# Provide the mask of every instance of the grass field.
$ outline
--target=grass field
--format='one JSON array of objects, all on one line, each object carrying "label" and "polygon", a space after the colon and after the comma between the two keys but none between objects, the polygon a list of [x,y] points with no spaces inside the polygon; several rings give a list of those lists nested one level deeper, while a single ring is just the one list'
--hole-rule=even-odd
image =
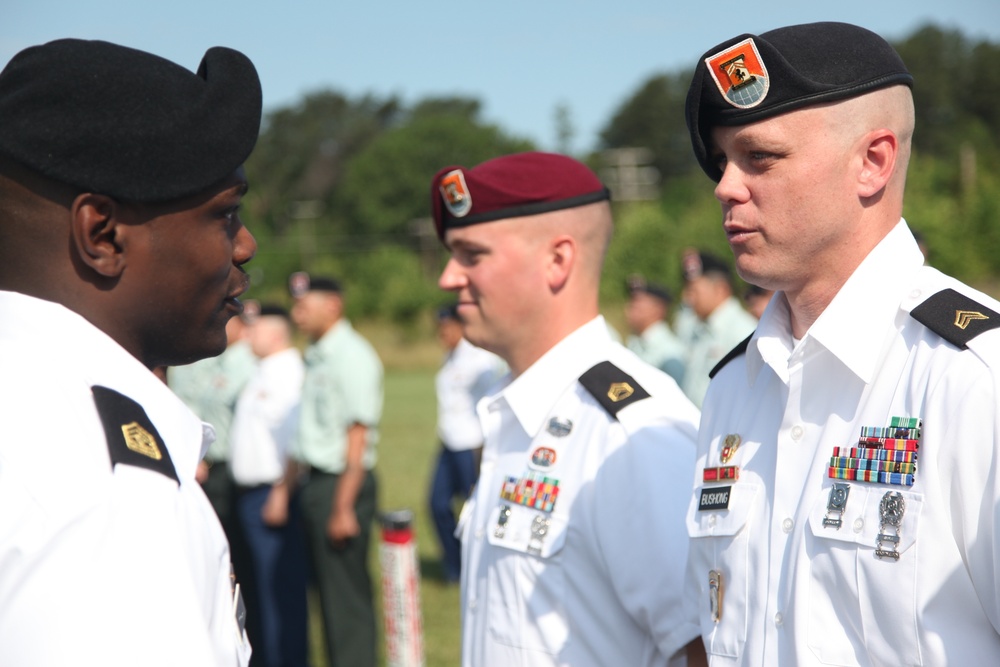
[{"label": "grass field", "polygon": [[[440,576],[439,549],[427,506],[430,478],[437,450],[435,431],[436,419],[436,400],[434,392],[434,369],[426,367],[426,363],[414,363],[416,358],[439,358],[439,354],[425,350],[411,351],[410,365],[419,367],[400,370],[387,369],[385,381],[385,408],[382,422],[377,471],[380,486],[379,501],[381,510],[410,509],[416,516],[415,528],[421,573],[421,602],[423,618],[426,667],[446,667],[459,664],[460,621],[458,587],[444,585]],[[326,667],[315,604],[311,604],[311,662],[314,667]],[[377,540],[373,540],[372,567],[376,598],[381,613],[380,569],[378,563]]]}]

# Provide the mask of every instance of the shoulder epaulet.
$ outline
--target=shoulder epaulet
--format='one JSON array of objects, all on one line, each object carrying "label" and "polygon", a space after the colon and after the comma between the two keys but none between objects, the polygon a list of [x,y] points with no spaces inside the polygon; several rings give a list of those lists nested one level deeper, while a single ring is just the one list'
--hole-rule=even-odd
[{"label": "shoulder epaulet", "polygon": [[650,394],[630,376],[609,361],[604,361],[597,364],[584,373],[579,379],[580,383],[588,392],[592,394],[611,416],[617,418],[617,413],[623,408],[642,399],[648,398]]},{"label": "shoulder epaulet", "polygon": [[911,311],[911,316],[952,344],[962,349],[966,348],[968,342],[983,332],[1000,327],[1000,314],[953,289],[947,288],[926,299]]},{"label": "shoulder epaulet", "polygon": [[121,464],[146,468],[163,474],[179,483],[179,479],[167,449],[156,429],[140,404],[118,392],[102,386],[92,386],[92,391],[96,407],[105,431],[112,467]]},{"label": "shoulder epaulet", "polygon": [[751,333],[724,356],[709,372],[709,379],[713,378],[724,366],[737,357],[744,354],[752,337],[753,333]]}]

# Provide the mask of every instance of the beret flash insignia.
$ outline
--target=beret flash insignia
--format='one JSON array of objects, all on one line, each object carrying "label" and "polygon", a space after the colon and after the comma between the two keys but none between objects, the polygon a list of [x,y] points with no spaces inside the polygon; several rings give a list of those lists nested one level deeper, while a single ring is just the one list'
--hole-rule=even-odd
[{"label": "beret flash insignia", "polygon": [[753,39],[749,38],[705,59],[705,63],[723,98],[733,106],[745,109],[755,107],[763,101],[767,94],[769,87],[767,72]]},{"label": "beret flash insignia", "polygon": [[461,170],[454,170],[442,177],[439,188],[448,210],[453,217],[460,218],[468,214],[472,207],[472,199],[466,184],[464,175]]}]

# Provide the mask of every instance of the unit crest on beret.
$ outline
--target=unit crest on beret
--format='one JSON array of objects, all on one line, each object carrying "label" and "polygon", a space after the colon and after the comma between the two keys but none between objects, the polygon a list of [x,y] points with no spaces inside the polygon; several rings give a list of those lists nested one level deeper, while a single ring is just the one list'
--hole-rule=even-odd
[{"label": "unit crest on beret", "polygon": [[439,170],[432,180],[431,189],[432,214],[438,236],[443,240],[447,229],[467,226],[510,218],[532,216],[577,207],[610,199],[610,192],[586,165],[568,156],[542,152],[525,152],[493,158],[470,169],[460,166],[450,166]]},{"label": "unit crest on beret", "polygon": [[686,121],[695,155],[706,174],[716,182],[722,174],[711,155],[711,129],[717,126],[741,126],[809,106],[852,98],[878,89],[896,85],[912,86],[913,78],[892,46],[878,34],[855,25],[835,22],[819,22],[783,27],[756,35],[743,34],[721,43],[704,54],[696,67],[685,104]]}]

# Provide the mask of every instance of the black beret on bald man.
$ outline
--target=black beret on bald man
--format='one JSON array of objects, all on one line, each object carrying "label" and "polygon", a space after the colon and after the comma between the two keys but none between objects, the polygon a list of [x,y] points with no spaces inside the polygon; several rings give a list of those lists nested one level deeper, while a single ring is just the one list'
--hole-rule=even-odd
[{"label": "black beret on bald man", "polygon": [[844,23],[820,22],[779,28],[759,35],[743,34],[726,41],[707,51],[698,64],[686,99],[686,120],[696,157],[706,174],[715,181],[721,180],[721,173],[711,157],[711,128],[715,126],[741,126],[808,106],[847,99],[893,85],[913,85],[913,79],[898,54],[882,37],[864,28]]}]

